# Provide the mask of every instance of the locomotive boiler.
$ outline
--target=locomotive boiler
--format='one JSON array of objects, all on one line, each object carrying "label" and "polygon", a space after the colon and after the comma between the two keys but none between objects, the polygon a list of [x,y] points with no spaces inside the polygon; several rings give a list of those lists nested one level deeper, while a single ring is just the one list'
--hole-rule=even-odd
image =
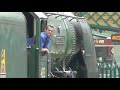
[{"label": "locomotive boiler", "polygon": [[[12,77],[39,78],[96,78],[97,76],[97,65],[95,48],[91,31],[89,26],[87,22],[84,17],[79,17],[75,16],[70,12],[7,12],[1,12],[0,15],[1,20],[0,24],[1,26],[0,41],[3,42],[0,46],[1,53],[1,57],[4,57],[4,59],[1,58],[0,75],[2,77]],[[40,32],[42,32],[47,24],[51,24],[54,25],[55,29],[51,38],[50,52],[47,55],[43,56],[41,55],[39,47],[40,41],[40,37],[39,39]],[[35,36],[36,41],[34,45],[30,46],[27,45],[27,39],[32,37]],[[6,69],[2,71],[2,68]],[[4,21],[5,23],[1,22]],[[4,61],[5,63],[2,62]]]},{"label": "locomotive boiler", "polygon": [[51,67],[52,73],[59,77],[59,76],[66,77],[79,77],[81,78],[86,77],[84,78],[91,77],[95,77],[97,76],[96,65],[96,58],[94,46],[92,35],[90,28],[86,21],[83,17],[75,17],[72,13],[68,12],[51,13],[46,13],[48,12],[44,13],[48,16],[48,24],[52,24],[55,26],[55,30],[53,35],[52,38],[52,42],[50,51],[51,55],[51,65],[52,63]]}]

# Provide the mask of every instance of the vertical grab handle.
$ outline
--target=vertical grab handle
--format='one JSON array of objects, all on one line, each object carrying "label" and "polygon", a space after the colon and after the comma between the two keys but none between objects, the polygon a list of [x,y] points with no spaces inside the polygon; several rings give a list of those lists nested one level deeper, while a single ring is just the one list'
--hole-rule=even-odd
[{"label": "vertical grab handle", "polygon": [[51,55],[48,51],[47,56],[47,77],[50,78],[51,76]]}]

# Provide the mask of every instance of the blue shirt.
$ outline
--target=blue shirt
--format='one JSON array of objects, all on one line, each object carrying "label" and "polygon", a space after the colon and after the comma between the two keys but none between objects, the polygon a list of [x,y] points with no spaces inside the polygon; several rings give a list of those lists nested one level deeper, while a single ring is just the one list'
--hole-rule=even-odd
[{"label": "blue shirt", "polygon": [[31,45],[35,44],[35,37],[31,37],[33,38],[28,38],[27,43],[27,45],[31,46]]},{"label": "blue shirt", "polygon": [[[47,38],[47,39],[47,43],[44,48],[47,48],[49,49],[50,43],[50,37],[48,37],[48,39],[46,33],[45,32],[41,32],[40,37],[40,42],[41,40],[40,47],[41,48],[43,48],[46,38]],[[27,41],[27,45],[31,45],[30,46],[34,44],[35,44],[35,37],[31,37],[33,38],[29,38]]]},{"label": "blue shirt", "polygon": [[45,32],[41,32],[40,39],[41,37],[41,43],[40,47],[43,48],[45,41],[46,39],[47,37],[47,43],[45,47],[44,48],[49,48],[50,44],[50,37],[48,37],[48,39],[46,33]]}]

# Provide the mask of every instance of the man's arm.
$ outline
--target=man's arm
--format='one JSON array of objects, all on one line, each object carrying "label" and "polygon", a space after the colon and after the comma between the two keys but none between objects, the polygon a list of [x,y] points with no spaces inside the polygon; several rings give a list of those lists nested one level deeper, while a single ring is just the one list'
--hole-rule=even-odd
[{"label": "man's arm", "polygon": [[30,45],[34,44],[34,37],[30,38],[28,38],[27,43],[27,45],[32,46]]},{"label": "man's arm", "polygon": [[46,48],[43,48],[44,42],[44,37],[41,33],[41,35],[40,39],[41,37],[40,41],[41,40],[40,46],[42,55],[46,55],[44,54],[49,53],[48,46],[48,44]]}]

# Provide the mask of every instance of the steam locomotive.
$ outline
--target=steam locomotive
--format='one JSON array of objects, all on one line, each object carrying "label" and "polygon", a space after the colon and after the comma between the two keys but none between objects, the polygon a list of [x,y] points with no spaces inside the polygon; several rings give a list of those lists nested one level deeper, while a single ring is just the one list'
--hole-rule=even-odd
[{"label": "steam locomotive", "polygon": [[[79,17],[75,16],[70,12],[0,12],[0,53],[1,51],[0,58],[0,77],[3,78],[97,78],[97,64],[95,48],[91,31],[89,26],[87,22],[84,17]],[[40,32],[42,32],[47,24],[51,24],[55,26],[55,29],[51,38],[50,52],[44,56],[41,55],[39,47],[40,41],[40,37],[39,39]],[[32,37],[35,36],[36,42],[34,45],[30,46],[27,45],[27,39]]]}]

